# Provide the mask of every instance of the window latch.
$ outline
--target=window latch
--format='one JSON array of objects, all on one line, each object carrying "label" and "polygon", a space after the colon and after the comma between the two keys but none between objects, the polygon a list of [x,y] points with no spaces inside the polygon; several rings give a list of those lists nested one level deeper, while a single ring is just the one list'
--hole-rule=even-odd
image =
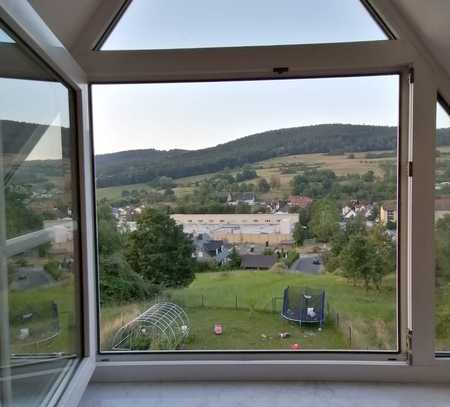
[{"label": "window latch", "polygon": [[410,161],[408,163],[408,177],[412,177],[413,175],[413,163],[414,162]]},{"label": "window latch", "polygon": [[410,328],[407,333],[406,343],[407,349],[407,356],[408,364],[411,365],[412,365],[413,360],[411,359],[413,358],[412,353],[412,348],[413,332]]}]

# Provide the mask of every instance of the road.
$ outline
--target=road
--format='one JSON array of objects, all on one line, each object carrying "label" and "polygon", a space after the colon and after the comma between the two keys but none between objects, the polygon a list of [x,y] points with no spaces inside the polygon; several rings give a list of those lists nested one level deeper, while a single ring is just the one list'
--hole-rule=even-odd
[{"label": "road", "polygon": [[323,271],[323,267],[322,260],[320,265],[314,264],[313,263],[314,258],[321,257],[316,254],[302,254],[298,260],[292,264],[289,270],[292,272],[301,272],[307,274],[315,274],[313,275],[319,274]]}]

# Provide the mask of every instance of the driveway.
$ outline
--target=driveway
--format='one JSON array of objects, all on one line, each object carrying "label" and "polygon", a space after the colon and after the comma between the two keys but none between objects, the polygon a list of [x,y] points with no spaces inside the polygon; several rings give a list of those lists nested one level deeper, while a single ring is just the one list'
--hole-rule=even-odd
[{"label": "driveway", "polygon": [[289,270],[292,272],[299,272],[307,274],[311,274],[316,275],[322,273],[324,268],[321,259],[319,264],[313,264],[314,257],[320,259],[320,255],[314,254],[302,254],[298,260],[293,263]]}]

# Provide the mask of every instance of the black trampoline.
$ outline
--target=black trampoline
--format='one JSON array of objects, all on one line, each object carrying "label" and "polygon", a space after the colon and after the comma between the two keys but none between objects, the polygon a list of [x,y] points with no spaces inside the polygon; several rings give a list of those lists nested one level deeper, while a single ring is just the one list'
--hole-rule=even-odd
[{"label": "black trampoline", "polygon": [[318,323],[322,328],[325,318],[325,291],[320,289],[314,289],[298,287],[288,287],[284,289],[283,302],[283,306],[281,314],[282,317],[290,321],[298,322],[300,326],[305,323]]}]

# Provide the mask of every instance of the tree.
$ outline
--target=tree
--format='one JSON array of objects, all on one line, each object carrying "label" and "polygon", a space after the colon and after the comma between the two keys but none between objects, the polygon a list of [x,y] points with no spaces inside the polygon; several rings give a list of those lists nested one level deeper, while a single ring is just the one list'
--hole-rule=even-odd
[{"label": "tree", "polygon": [[241,264],[241,258],[235,246],[234,245],[232,249],[230,252],[229,256],[229,260],[228,264],[230,268],[235,269],[236,269],[240,268]]},{"label": "tree", "polygon": [[265,178],[261,178],[258,183],[258,191],[262,193],[266,193],[270,191],[270,186],[266,179]]},{"label": "tree", "polygon": [[126,257],[133,270],[150,283],[162,287],[179,287],[186,286],[194,280],[195,259],[192,257],[194,249],[192,242],[184,233],[182,226],[177,225],[173,219],[164,211],[151,208],[146,208],[137,220],[137,230],[129,234]]},{"label": "tree", "polygon": [[340,256],[341,258],[341,263],[343,270],[343,275],[351,280],[352,280],[355,285],[359,280],[363,280],[365,285],[366,290],[368,290],[370,282],[371,257],[371,253],[367,238],[360,235],[352,235],[350,238],[348,243],[342,251]]},{"label": "tree", "polygon": [[147,298],[157,293],[158,287],[151,285],[138,274],[131,269],[124,256],[123,248],[126,242],[126,236],[120,233],[117,227],[117,222],[112,213],[112,209],[106,200],[101,200],[97,207],[98,243],[99,264],[100,270],[100,302],[105,303],[111,302],[120,303]]},{"label": "tree", "polygon": [[302,223],[298,222],[295,225],[293,233],[293,237],[297,245],[302,246],[304,242],[308,235],[307,225],[305,227]]},{"label": "tree", "polygon": [[322,199],[313,203],[311,211],[311,220],[309,224],[312,234],[321,242],[329,242],[339,230],[339,217],[336,205],[334,201],[327,199]]},{"label": "tree", "polygon": [[446,215],[440,219],[436,222],[435,229],[436,258],[436,268],[437,278],[445,282],[450,281],[450,215]]},{"label": "tree", "polygon": [[5,200],[6,206],[5,210],[6,214],[6,230],[7,238],[15,237],[21,234],[38,230],[43,228],[43,221],[42,216],[34,212],[28,205],[31,198],[31,189],[23,186],[11,184],[5,187]]},{"label": "tree", "polygon": [[345,233],[338,233],[332,241],[332,247],[326,260],[326,265],[327,271],[334,271],[339,267],[342,271],[343,275],[356,283],[362,281],[367,291],[372,284],[379,290],[384,276],[394,272],[396,263],[395,246],[383,227],[378,225],[367,231],[366,226],[362,227],[359,221],[355,220],[351,226],[346,229]]}]

